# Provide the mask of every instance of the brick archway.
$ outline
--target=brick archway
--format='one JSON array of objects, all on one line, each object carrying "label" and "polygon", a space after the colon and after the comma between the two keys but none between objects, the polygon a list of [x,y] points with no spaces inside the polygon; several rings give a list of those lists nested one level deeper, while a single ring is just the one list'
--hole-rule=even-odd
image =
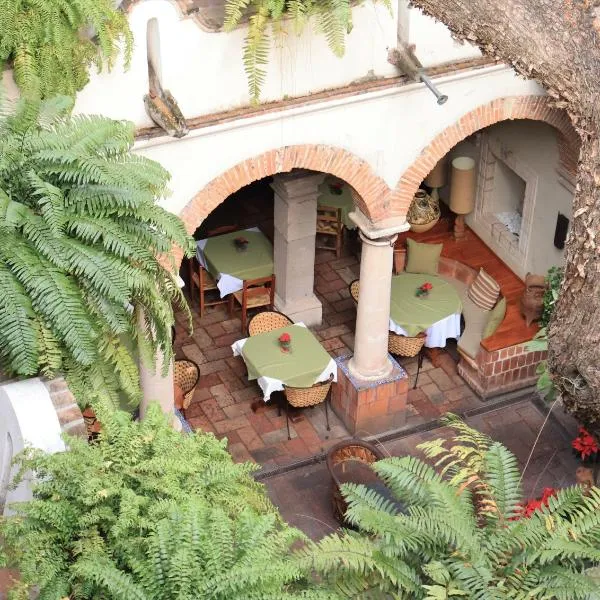
[{"label": "brick archway", "polygon": [[415,193],[421,183],[438,161],[442,158],[457,144],[477,131],[505,120],[513,120],[518,119],[542,121],[557,129],[560,162],[564,169],[572,175],[576,175],[580,144],[580,139],[565,111],[552,106],[552,99],[546,96],[517,96],[497,99],[462,116],[459,120],[436,136],[426,147],[414,163],[405,171],[389,198],[390,212],[395,216],[402,216],[406,214]]},{"label": "brick archway", "polygon": [[[388,216],[384,207],[384,199],[390,195],[391,190],[384,180],[377,176],[367,162],[342,149],[324,145],[296,145],[274,149],[239,163],[208,183],[184,208],[180,215],[189,234],[193,233],[206,217],[229,196],[243,187],[268,176],[291,171],[296,168],[316,171],[331,174],[345,181],[353,188],[355,201],[362,212],[373,221],[380,220]],[[179,251],[176,257],[178,265],[182,260]]]}]

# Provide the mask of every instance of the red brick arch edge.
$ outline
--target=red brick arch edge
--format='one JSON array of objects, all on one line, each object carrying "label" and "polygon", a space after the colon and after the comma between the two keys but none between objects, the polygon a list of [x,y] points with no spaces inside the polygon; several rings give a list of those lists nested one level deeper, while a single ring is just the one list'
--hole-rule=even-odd
[{"label": "red brick arch edge", "polygon": [[297,168],[317,171],[331,174],[345,181],[355,189],[359,198],[358,203],[362,212],[375,222],[384,217],[382,199],[389,196],[391,190],[384,180],[377,176],[367,162],[342,149],[324,145],[310,145],[306,144],[282,147],[268,151],[258,156],[250,158],[232,167],[210,182],[186,205],[180,215],[188,232],[192,233],[202,222],[207,215],[229,196],[243,187],[268,176],[291,171]]},{"label": "red brick arch edge", "polygon": [[402,216],[406,214],[415,193],[424,179],[438,162],[442,158],[457,144],[475,132],[489,126],[505,120],[524,119],[542,121],[557,129],[560,162],[567,171],[574,175],[577,171],[580,143],[580,139],[565,111],[551,106],[552,99],[546,96],[517,96],[497,99],[465,114],[455,123],[436,136],[425,148],[415,162],[405,171],[389,198],[384,201],[384,207],[389,207],[392,216]]}]

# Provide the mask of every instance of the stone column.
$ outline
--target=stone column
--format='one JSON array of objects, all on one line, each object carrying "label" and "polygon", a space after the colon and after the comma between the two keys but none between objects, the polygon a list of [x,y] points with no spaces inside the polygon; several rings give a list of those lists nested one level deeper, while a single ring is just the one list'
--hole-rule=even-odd
[{"label": "stone column", "polygon": [[320,325],[322,318],[322,307],[314,292],[314,270],[317,198],[319,193],[318,188],[324,179],[324,174],[301,171],[288,174],[276,175],[271,185],[275,193],[274,202],[274,267],[276,279],[276,288],[275,305],[277,309],[287,315],[295,322],[301,321],[308,325]]},{"label": "stone column", "polygon": [[140,402],[140,419],[143,419],[151,402],[158,402],[163,412],[168,415],[172,416],[172,423],[174,428],[179,431],[182,428],[179,419],[174,418],[174,391],[173,368],[173,362],[171,362],[166,376],[163,376],[163,368],[164,362],[162,354],[159,352],[155,359],[155,369],[150,366],[146,365],[140,357],[138,364],[140,375],[140,385],[142,393],[142,398]]},{"label": "stone column", "polygon": [[360,271],[360,284],[353,358],[349,361],[348,368],[354,376],[366,380],[376,380],[384,378],[390,374],[393,367],[388,355],[388,342],[391,284],[394,243],[397,238],[396,234],[372,240],[361,232],[362,247]]},{"label": "stone column", "polygon": [[408,387],[408,378],[406,373],[388,353],[388,343],[392,268],[394,245],[398,233],[409,229],[404,218],[391,218],[374,225],[358,209],[349,215],[359,227],[362,244],[359,296],[353,356],[341,356],[335,359],[338,366],[338,382],[333,388],[331,401],[333,409],[353,435],[362,436],[371,435],[401,427],[405,424]]}]

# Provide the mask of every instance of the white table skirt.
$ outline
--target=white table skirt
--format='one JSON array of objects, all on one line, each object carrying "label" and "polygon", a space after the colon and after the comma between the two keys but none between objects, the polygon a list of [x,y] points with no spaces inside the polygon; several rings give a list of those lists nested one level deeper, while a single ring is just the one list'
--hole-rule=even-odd
[{"label": "white table skirt", "polygon": [[[430,348],[437,347],[445,347],[447,338],[455,338],[458,340],[460,336],[461,314],[457,313],[448,316],[430,326],[426,331],[426,339],[425,346]],[[408,336],[407,332],[390,318],[389,325],[389,330],[399,335]]]},{"label": "white table skirt", "polygon": [[[219,273],[216,278],[217,282],[217,287],[219,290],[221,298],[223,298],[232,293],[239,291],[243,289],[243,280],[225,273]],[[204,255],[204,248],[209,238],[207,239],[203,239],[196,242],[197,249],[196,253],[197,259],[202,266],[202,267],[206,269],[206,263]],[[258,232],[260,231],[258,227],[254,227],[243,230],[248,231]]]},{"label": "white table skirt", "polygon": [[[267,377],[258,377],[257,382],[263,393],[263,398],[266,403],[274,391],[283,391],[284,385],[282,381],[275,378]],[[333,376],[332,382],[337,382],[337,363],[332,358],[323,371],[316,379],[313,383],[328,381]],[[231,347],[234,356],[243,356],[242,349],[248,338],[244,338],[233,343]],[[303,322],[293,324],[299,326],[306,327]]]}]

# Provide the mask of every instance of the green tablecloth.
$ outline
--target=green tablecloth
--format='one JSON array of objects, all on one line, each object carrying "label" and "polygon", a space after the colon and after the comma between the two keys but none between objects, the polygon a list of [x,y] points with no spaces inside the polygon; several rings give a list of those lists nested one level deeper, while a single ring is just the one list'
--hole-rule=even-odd
[{"label": "green tablecloth", "polygon": [[[329,364],[331,358],[308,328],[297,325],[291,325],[282,328],[248,338],[242,349],[242,355],[248,369],[248,379],[252,380],[261,377],[268,377],[280,380],[286,385],[297,387],[309,387],[313,385]],[[288,353],[282,352],[278,340],[279,336],[284,332],[288,332],[291,338],[291,347]]]},{"label": "green tablecloth", "polygon": [[[435,323],[451,315],[462,312],[462,304],[457,292],[453,286],[441,278],[434,275],[403,273],[392,278],[390,317],[398,325],[404,329],[409,336],[414,336],[427,329]],[[426,282],[430,282],[433,287],[427,298],[420,298],[415,295],[417,288]]]},{"label": "green tablecloth", "polygon": [[[261,231],[249,231],[245,230],[230,233],[210,238],[206,242],[203,252],[207,270],[216,278],[221,274],[227,274],[242,280],[253,279],[273,275],[273,246]],[[240,252],[236,248],[233,240],[238,237],[243,237],[249,241],[246,251]]]},{"label": "green tablecloth", "polygon": [[329,186],[330,182],[327,180],[319,186],[319,190],[320,194],[317,200],[318,205],[324,206],[328,206],[342,209],[342,222],[347,229],[352,230],[356,229],[356,225],[348,216],[350,212],[354,210],[354,203],[348,185],[343,185],[341,189],[343,194],[337,195],[332,193]]}]

